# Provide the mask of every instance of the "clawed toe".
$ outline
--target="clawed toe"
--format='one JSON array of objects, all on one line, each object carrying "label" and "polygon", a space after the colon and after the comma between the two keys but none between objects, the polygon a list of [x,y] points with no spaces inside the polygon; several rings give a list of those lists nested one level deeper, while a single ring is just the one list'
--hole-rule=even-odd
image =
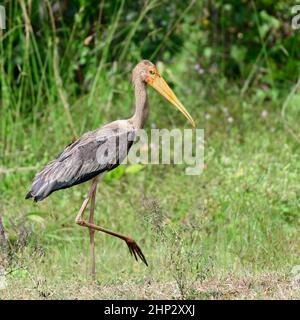
[{"label": "clawed toe", "polygon": [[138,257],[144,262],[147,267],[148,265],[148,264],[144,255],[142,251],[135,241],[131,239],[126,240],[126,242],[129,249],[130,254],[133,256],[134,256],[135,260],[138,261]]}]

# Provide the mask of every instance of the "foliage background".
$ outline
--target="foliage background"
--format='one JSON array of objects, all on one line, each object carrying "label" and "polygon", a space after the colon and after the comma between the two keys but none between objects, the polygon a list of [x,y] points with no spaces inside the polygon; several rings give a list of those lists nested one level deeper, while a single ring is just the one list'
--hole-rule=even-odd
[{"label": "foliage background", "polygon": [[[168,1],[164,0],[62,1],[11,0],[0,2],[6,7],[7,27],[0,35],[0,192],[0,211],[5,231],[1,261],[9,280],[8,289],[0,291],[4,298],[95,297],[147,298],[158,296],[172,298],[299,297],[299,290],[291,289],[291,269],[299,263],[299,142],[299,102],[300,30],[293,30],[291,25],[293,1],[216,0]],[[205,153],[206,168],[200,177],[184,177],[183,168],[150,166],[132,174],[122,166],[107,178],[99,193],[97,213],[104,224],[134,235],[153,263],[148,270],[128,259],[123,244],[99,236],[98,259],[98,287],[86,287],[88,235],[75,227],[73,220],[86,192],[87,184],[56,194],[42,204],[34,205],[23,199],[34,174],[76,136],[114,119],[127,117],[133,112],[133,94],[130,82],[131,69],[141,59],[149,59],[154,62],[196,120],[199,128],[204,128],[207,143]],[[148,126],[170,127],[187,125],[180,114],[167,108],[161,98],[150,92],[152,108]],[[118,259],[125,260],[120,270]],[[86,292],[78,291],[77,282]]]}]

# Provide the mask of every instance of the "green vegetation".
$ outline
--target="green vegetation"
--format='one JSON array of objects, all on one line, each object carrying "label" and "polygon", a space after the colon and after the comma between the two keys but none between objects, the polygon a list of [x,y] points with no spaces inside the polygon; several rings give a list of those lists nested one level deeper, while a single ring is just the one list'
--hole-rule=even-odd
[{"label": "green vegetation", "polygon": [[[8,246],[1,240],[0,271],[6,274],[6,289],[0,289],[0,298],[64,298],[165,298],[217,299],[252,298],[300,298],[300,287],[293,283],[292,268],[300,264],[299,252],[300,202],[299,106],[300,100],[299,61],[300,30],[292,30],[291,25],[293,1],[222,1],[141,1],[74,1],[70,2],[13,0],[4,2],[7,12],[7,28],[0,37],[0,210]],[[102,234],[96,234],[96,258],[97,284],[90,284],[89,238],[87,230],[74,224],[74,220],[89,187],[88,183],[56,193],[39,204],[23,200],[36,171],[40,169],[76,136],[116,119],[129,117],[133,110],[133,91],[129,80],[132,67],[142,58],[152,59],[197,122],[197,128],[205,128],[205,168],[201,176],[185,176],[183,166],[149,165],[137,172],[119,169],[102,183],[98,189],[95,220],[99,224],[132,236],[142,248],[149,263],[148,268],[132,259],[124,243]],[[151,111],[147,128],[155,125],[159,128],[188,127],[186,120],[149,88]]]}]

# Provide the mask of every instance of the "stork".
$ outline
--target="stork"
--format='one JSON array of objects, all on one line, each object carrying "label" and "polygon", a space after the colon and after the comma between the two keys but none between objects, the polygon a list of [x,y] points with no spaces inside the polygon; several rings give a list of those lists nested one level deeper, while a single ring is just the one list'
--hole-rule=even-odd
[{"label": "stork", "polygon": [[[178,99],[165,81],[158,72],[154,64],[147,60],[143,60],[137,64],[132,73],[132,79],[135,95],[135,112],[133,116],[126,120],[117,120],[95,130],[86,133],[70,144],[66,146],[62,152],[53,160],[48,163],[35,177],[30,190],[26,195],[26,199],[33,198],[36,202],[41,201],[48,197],[53,192],[92,180],[92,183],[88,193],[76,217],[75,221],[78,225],[89,229],[91,255],[92,257],[92,268],[91,272],[94,280],[96,276],[95,269],[95,250],[94,235],[95,231],[103,232],[123,240],[127,245],[131,254],[137,261],[139,257],[147,266],[147,261],[141,249],[132,238],[94,224],[94,215],[97,185],[105,173],[114,169],[125,159],[133,143],[136,134],[136,130],[143,128],[147,120],[149,109],[147,93],[147,85],[151,86],[182,112],[192,125],[195,128],[194,121],[188,112]],[[90,202],[90,213],[88,221],[84,219],[84,213],[89,202]]]}]

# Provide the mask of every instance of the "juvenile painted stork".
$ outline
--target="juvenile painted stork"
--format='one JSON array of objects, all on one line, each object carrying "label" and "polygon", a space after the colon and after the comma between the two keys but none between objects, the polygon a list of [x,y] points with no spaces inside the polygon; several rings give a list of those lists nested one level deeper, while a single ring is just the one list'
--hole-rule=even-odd
[{"label": "juvenile painted stork", "polygon": [[[96,192],[97,184],[106,172],[110,171],[117,167],[126,157],[133,143],[136,130],[143,128],[146,122],[148,115],[149,107],[147,95],[147,85],[151,86],[182,112],[192,125],[195,128],[194,121],[188,112],[178,99],[165,81],[158,72],[154,64],[147,60],[143,60],[137,64],[132,73],[132,81],[135,93],[135,112],[133,116],[127,120],[118,120],[110,123],[98,129],[86,133],[65,148],[55,159],[48,163],[44,169],[36,174],[32,184],[31,189],[26,195],[26,199],[32,198],[36,201],[41,201],[55,191],[71,187],[92,179],[92,185],[83,203],[75,220],[76,224],[89,229],[91,253],[92,257],[92,276],[95,280],[94,232],[98,231],[106,233],[119,238],[125,241],[131,254],[138,261],[138,257],[147,265],[146,258],[138,245],[132,238],[94,224],[94,215]],[[90,214],[87,222],[84,218],[84,212],[90,200]],[[116,143],[118,147],[116,151]]]}]

